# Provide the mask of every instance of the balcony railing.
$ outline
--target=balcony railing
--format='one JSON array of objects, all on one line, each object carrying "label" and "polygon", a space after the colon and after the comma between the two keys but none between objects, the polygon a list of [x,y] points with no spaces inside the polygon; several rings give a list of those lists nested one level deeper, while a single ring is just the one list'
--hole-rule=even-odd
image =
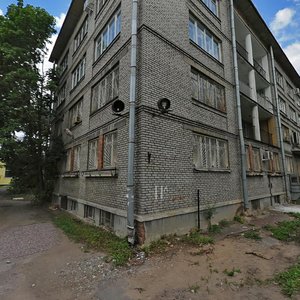
[{"label": "balcony railing", "polygon": [[240,89],[241,93],[242,93],[249,97],[250,99],[251,97],[251,89],[252,91],[251,87],[244,82],[240,81],[239,83],[240,85]]},{"label": "balcony railing", "polygon": [[260,62],[257,62],[254,58],[254,67],[259,74],[261,74],[265,79],[266,77],[266,72],[263,68],[259,63]]},{"label": "balcony railing", "polygon": [[248,53],[247,51],[240,43],[236,42],[237,46],[237,51],[247,62],[248,60]]},{"label": "balcony railing", "polygon": [[268,111],[272,113],[273,113],[273,105],[269,98],[267,96],[257,93],[257,100],[260,105]]}]

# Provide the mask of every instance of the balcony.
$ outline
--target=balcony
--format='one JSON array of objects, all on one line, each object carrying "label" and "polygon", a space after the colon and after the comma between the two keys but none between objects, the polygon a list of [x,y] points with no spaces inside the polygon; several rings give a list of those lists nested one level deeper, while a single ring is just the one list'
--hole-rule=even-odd
[{"label": "balcony", "polygon": [[243,57],[247,62],[248,60],[248,53],[247,51],[240,43],[236,42],[237,46],[237,51],[239,55],[240,53],[241,57]]},{"label": "balcony", "polygon": [[244,82],[242,81],[239,82],[240,86],[240,92],[242,93],[251,99],[251,89],[252,91],[251,87]]},{"label": "balcony", "polygon": [[269,98],[264,95],[257,93],[257,101],[262,107],[268,111],[273,114],[274,110],[273,112],[273,105]]},{"label": "balcony", "polygon": [[257,62],[254,58],[254,67],[257,72],[266,79],[266,72],[260,64],[261,63]]}]

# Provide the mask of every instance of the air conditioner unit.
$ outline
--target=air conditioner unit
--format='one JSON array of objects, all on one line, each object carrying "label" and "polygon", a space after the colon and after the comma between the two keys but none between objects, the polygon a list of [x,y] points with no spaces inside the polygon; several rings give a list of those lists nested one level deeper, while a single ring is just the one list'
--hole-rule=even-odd
[{"label": "air conditioner unit", "polygon": [[263,151],[262,156],[262,161],[267,161],[273,159],[273,153],[270,151]]},{"label": "air conditioner unit", "polygon": [[94,4],[94,0],[85,0],[84,5],[84,11],[88,13],[89,13],[93,12]]}]

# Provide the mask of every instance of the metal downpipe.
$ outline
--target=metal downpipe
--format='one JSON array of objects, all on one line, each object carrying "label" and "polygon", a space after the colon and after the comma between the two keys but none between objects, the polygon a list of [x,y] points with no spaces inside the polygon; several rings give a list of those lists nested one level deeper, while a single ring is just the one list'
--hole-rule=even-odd
[{"label": "metal downpipe", "polygon": [[129,132],[128,155],[128,166],[127,189],[127,220],[128,242],[133,245],[135,242],[135,235],[134,212],[134,169],[135,135],[135,122],[136,100],[136,79],[137,57],[137,26],[138,4],[138,0],[132,0],[132,22],[131,45],[131,63],[130,70],[131,68],[130,87],[129,116]]},{"label": "metal downpipe", "polygon": [[230,0],[230,11],[231,25],[232,41],[233,55],[234,73],[235,85],[236,99],[237,109],[238,125],[239,137],[240,141],[241,163],[242,181],[242,185],[244,204],[244,209],[246,210],[250,208],[249,203],[247,184],[246,169],[246,156],[244,138],[243,134],[242,119],[241,107],[240,90],[238,70],[237,54],[236,37],[235,29],[234,12],[234,7],[233,0]]}]

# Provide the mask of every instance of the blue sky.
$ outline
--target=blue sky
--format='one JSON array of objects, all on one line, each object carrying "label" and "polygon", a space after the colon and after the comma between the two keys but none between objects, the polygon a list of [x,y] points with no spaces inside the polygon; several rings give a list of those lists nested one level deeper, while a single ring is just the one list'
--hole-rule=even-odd
[{"label": "blue sky", "polygon": [[[253,2],[269,27],[279,42],[292,63],[300,75],[300,0],[253,0]],[[58,31],[62,23],[66,13],[71,2],[71,0],[24,0],[24,5],[29,4],[45,8],[49,13],[56,17]],[[17,2],[17,0],[0,0],[0,14],[6,12],[6,9],[9,4]],[[55,35],[51,40],[54,42],[56,37]],[[49,43],[48,47],[51,51],[51,46]]]}]

